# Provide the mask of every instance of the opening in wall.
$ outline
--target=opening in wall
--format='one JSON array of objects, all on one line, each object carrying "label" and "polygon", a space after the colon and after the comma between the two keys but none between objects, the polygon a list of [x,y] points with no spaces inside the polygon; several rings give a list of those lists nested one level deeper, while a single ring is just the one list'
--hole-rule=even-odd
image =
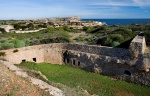
[{"label": "opening in wall", "polygon": [[33,58],[33,61],[36,62],[36,58]]},{"label": "opening in wall", "polygon": [[78,66],[80,66],[80,62],[78,60]]},{"label": "opening in wall", "polygon": [[131,72],[127,70],[125,70],[124,73],[125,75],[130,76],[131,76]]},{"label": "opening in wall", "polygon": [[26,59],[23,59],[22,62],[26,62]]},{"label": "opening in wall", "polygon": [[75,65],[75,60],[73,60],[73,65]]},{"label": "opening in wall", "polygon": [[69,59],[67,59],[67,63],[69,63]]},{"label": "opening in wall", "polygon": [[63,62],[66,63],[65,60],[67,59],[63,58]]}]

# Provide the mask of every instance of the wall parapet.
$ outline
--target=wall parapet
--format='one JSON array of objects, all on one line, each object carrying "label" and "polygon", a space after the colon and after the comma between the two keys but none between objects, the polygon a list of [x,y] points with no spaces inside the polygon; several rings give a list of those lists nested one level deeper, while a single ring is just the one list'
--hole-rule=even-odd
[{"label": "wall parapet", "polygon": [[145,53],[146,45],[145,37],[143,36],[136,36],[131,42],[129,47],[129,51],[132,52],[130,53],[134,55],[134,57],[138,58],[140,54],[141,55]]}]

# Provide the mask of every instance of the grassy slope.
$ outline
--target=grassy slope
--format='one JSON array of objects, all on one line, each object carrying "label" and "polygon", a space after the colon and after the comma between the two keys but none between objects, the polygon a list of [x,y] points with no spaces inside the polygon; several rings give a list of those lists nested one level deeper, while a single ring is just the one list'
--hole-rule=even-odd
[{"label": "grassy slope", "polygon": [[135,96],[150,96],[150,88],[145,86],[142,86],[118,80],[113,80],[110,78],[106,76],[104,76],[97,74],[88,72],[78,69],[67,66],[61,65],[54,65],[43,63],[44,64],[26,63],[22,63],[22,64],[18,66],[22,66],[27,67],[27,68],[41,71],[49,80],[50,81],[58,83],[61,83],[70,87],[74,88],[78,86],[82,87],[83,88],[89,92],[91,94],[98,94],[101,96]]}]

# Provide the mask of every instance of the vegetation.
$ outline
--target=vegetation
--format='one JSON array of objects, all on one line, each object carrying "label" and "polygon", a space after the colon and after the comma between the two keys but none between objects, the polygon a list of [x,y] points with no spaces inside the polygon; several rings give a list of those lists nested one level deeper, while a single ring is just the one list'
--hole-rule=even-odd
[{"label": "vegetation", "polygon": [[[137,34],[142,33],[144,33],[139,35],[144,35],[146,38],[146,42],[149,47],[150,45],[150,34],[149,30],[150,24],[145,24],[135,25],[135,24],[123,26],[119,26],[115,25],[109,26],[105,25],[101,26],[97,26],[93,27],[89,26],[87,27],[83,27],[83,29],[76,29],[69,26],[74,25],[81,25],[81,24],[76,22],[72,23],[71,22],[67,25],[56,27],[53,22],[43,23],[37,22],[34,24],[32,20],[30,23],[21,22],[21,21],[18,23],[14,23],[17,21],[11,21],[11,22],[17,30],[32,30],[42,28],[47,28],[38,32],[30,33],[7,33],[2,29],[0,29],[0,32],[1,30],[2,34],[0,34],[0,49],[18,48],[21,47],[27,46],[40,44],[57,43],[63,43],[67,42],[68,43],[73,41],[73,42],[90,44],[95,45],[99,45],[113,47],[117,47],[128,48],[130,42]],[[82,34],[74,38],[71,38],[78,33],[83,33],[81,32],[85,32],[85,34]],[[6,23],[4,20],[2,23]]]},{"label": "vegetation", "polygon": [[19,51],[20,50],[16,49],[12,52],[15,53]]},{"label": "vegetation", "polygon": [[6,52],[0,52],[0,57],[3,56],[7,55],[4,53]]},{"label": "vegetation", "polygon": [[2,28],[0,28],[0,33],[6,33],[6,31]]},{"label": "vegetation", "polygon": [[23,33],[25,34],[20,33],[16,34],[17,33],[10,33],[0,34],[0,49],[18,48],[21,47],[40,44],[56,43],[60,43],[71,42],[69,33],[63,30],[64,29],[51,28],[47,28],[49,29],[42,30],[38,32],[34,33]]},{"label": "vegetation", "polygon": [[86,90],[91,94],[96,94],[100,96],[122,96],[120,95],[128,96],[132,95],[139,96],[149,96],[150,94],[150,88],[145,86],[141,86],[136,84],[124,82],[124,81],[117,80],[113,80],[110,78],[106,76],[103,76],[98,74],[87,72],[83,70],[74,68],[68,66],[62,65],[46,64],[48,63],[37,64],[29,62],[24,62],[17,66],[20,66],[24,68],[27,68],[40,71],[47,77],[49,81],[59,83],[61,83],[70,87],[75,88],[79,86],[80,87]]}]

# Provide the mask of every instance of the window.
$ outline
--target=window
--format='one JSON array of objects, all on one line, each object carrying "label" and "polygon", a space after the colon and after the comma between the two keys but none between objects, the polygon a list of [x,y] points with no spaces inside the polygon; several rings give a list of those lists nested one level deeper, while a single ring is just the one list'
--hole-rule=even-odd
[{"label": "window", "polygon": [[36,58],[33,58],[33,61],[36,62]]},{"label": "window", "polygon": [[130,76],[131,76],[131,72],[127,70],[125,70],[124,73],[125,75]]}]

